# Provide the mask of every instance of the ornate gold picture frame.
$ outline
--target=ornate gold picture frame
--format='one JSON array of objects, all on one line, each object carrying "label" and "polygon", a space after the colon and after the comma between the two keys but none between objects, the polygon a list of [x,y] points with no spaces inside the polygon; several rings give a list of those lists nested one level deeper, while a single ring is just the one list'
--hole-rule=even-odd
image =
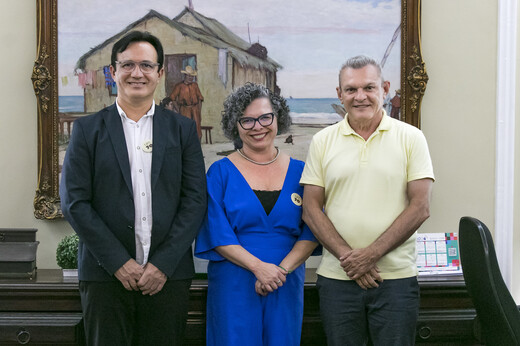
[{"label": "ornate gold picture frame", "polygon": [[[37,36],[36,59],[31,77],[37,100],[38,140],[38,178],[34,206],[34,214],[36,218],[52,220],[62,217],[59,194],[59,146],[60,120],[58,116],[59,105],[58,92],[58,0],[37,0]],[[425,91],[428,78],[421,53],[420,34],[420,22],[421,4],[420,0],[401,0],[401,71],[400,84],[401,94],[401,120],[418,127],[420,126],[420,104]]]}]

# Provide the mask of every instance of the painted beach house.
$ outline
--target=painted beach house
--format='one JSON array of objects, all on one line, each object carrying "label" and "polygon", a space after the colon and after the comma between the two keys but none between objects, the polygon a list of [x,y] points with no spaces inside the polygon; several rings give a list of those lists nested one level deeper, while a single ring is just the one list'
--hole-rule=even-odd
[{"label": "painted beach house", "polygon": [[106,40],[81,56],[76,65],[75,72],[84,91],[84,110],[88,113],[95,112],[113,103],[117,94],[117,89],[110,76],[109,69],[111,50],[114,43],[131,30],[149,31],[160,39],[164,47],[165,59],[163,80],[155,92],[155,101],[158,105],[161,100],[172,92],[174,86],[183,80],[182,72],[188,66],[197,71],[197,82],[204,99],[202,110],[202,125],[207,128],[213,128],[213,142],[226,141],[219,127],[223,101],[233,89],[248,82],[253,82],[265,85],[272,90],[276,90],[276,73],[282,66],[267,56],[267,49],[258,43],[250,44],[235,34],[215,19],[207,17],[190,8],[186,8],[172,20],[154,10],[150,10],[145,16],[129,25],[122,31]]}]

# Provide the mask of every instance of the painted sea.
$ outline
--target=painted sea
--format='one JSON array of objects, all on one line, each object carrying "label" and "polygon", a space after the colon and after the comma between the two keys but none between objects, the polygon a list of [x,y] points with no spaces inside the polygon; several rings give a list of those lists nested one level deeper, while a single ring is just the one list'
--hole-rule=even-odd
[{"label": "painted sea", "polygon": [[339,121],[343,118],[337,114],[331,105],[334,104],[340,105],[340,104],[337,98],[290,98],[286,100],[291,112],[290,114],[294,124],[332,124]]},{"label": "painted sea", "polygon": [[[343,119],[332,109],[332,104],[340,105],[338,99],[334,98],[290,98],[286,100],[291,112],[291,117],[294,124],[333,124]],[[70,112],[83,112],[84,102],[84,96],[59,96],[59,112],[65,113]]]},{"label": "painted sea", "polygon": [[74,112],[83,112],[84,110],[84,97],[82,96],[59,96],[59,112],[61,113]]}]

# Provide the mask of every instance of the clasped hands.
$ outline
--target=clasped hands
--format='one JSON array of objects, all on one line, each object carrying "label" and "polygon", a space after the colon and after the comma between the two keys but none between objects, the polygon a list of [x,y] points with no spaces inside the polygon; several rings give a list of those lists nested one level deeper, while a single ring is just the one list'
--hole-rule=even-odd
[{"label": "clasped hands", "polygon": [[253,272],[257,279],[255,283],[255,292],[260,295],[265,296],[270,293],[273,292],[283,285],[286,281],[286,276],[288,273],[287,271],[276,265],[269,263],[262,262],[254,272]]},{"label": "clasped hands", "polygon": [[341,266],[349,278],[356,281],[357,284],[363,289],[379,287],[378,282],[384,282],[379,273],[379,270],[376,264],[379,259],[380,258],[372,253],[369,248],[362,248],[360,249],[354,249],[346,252],[339,258]]},{"label": "clasped hands", "polygon": [[115,276],[123,285],[128,291],[141,291],[143,295],[153,295],[161,291],[167,279],[166,275],[155,266],[149,262],[144,266],[139,265],[134,259],[130,259],[120,268],[115,272]]}]

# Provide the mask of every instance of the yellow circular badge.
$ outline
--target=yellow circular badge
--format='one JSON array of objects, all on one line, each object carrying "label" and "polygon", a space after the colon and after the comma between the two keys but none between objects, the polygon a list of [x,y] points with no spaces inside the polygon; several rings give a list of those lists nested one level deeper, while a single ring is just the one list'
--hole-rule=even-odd
[{"label": "yellow circular badge", "polygon": [[291,198],[292,201],[295,205],[300,206],[302,205],[302,198],[299,194],[295,193],[292,193]]}]

